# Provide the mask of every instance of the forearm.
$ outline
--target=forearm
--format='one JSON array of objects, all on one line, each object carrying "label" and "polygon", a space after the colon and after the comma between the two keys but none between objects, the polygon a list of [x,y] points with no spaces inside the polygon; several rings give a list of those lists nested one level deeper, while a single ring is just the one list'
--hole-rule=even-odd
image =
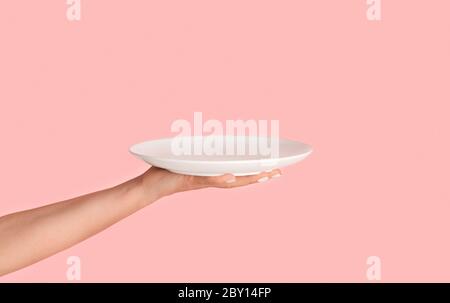
[{"label": "forearm", "polygon": [[99,232],[156,200],[159,196],[156,190],[145,188],[145,194],[142,181],[140,176],[127,182],[111,188],[72,199],[29,210],[8,215],[0,218],[0,276],[36,262],[71,246]]},{"label": "forearm", "polygon": [[103,230],[161,197],[188,190],[200,189],[207,187],[232,188],[259,182],[280,174],[279,169],[271,172],[263,172],[257,175],[235,177],[229,174],[215,177],[207,177],[179,175],[156,167],[152,167],[142,175],[115,187],[68,200],[29,210],[8,215],[0,218],[0,276],[32,264],[67,248]]}]

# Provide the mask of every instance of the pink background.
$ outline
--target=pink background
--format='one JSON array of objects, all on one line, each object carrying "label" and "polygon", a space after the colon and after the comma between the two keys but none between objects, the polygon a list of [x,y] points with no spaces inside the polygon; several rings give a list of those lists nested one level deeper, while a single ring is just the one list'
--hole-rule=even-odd
[{"label": "pink background", "polygon": [[0,281],[66,281],[66,258],[74,254],[82,259],[82,281],[366,281],[366,258],[374,254],[382,259],[382,281],[450,281],[449,215],[450,211],[450,104],[450,1],[383,0],[382,22],[366,20],[366,0],[279,0],[275,0],[82,1],[82,21],[70,23],[66,18],[66,0],[9,0],[0,2],[0,80],[1,192],[0,215],[58,201],[116,184],[143,172],[147,166],[128,153],[129,145],[143,140],[170,135],[170,123],[177,118],[192,120],[193,111],[202,111],[206,119],[279,119],[282,136],[308,142],[316,148],[311,158],[285,170],[282,178],[267,183],[229,191],[211,189],[175,195],[160,201],[85,242],[30,267],[3,277]]}]

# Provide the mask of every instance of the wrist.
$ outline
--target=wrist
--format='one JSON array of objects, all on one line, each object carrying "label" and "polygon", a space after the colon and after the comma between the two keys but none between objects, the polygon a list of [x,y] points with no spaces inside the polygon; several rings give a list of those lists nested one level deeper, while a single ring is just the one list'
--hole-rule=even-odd
[{"label": "wrist", "polygon": [[155,201],[161,197],[154,188],[147,186],[145,181],[142,175],[125,182],[119,185],[121,193],[124,197],[124,201],[129,201],[134,204],[138,208],[142,208],[150,204]]}]

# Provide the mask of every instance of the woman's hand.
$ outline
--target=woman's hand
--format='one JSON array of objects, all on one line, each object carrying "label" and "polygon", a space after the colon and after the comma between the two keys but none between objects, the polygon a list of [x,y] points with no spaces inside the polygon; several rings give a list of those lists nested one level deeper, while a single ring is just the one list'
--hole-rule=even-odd
[{"label": "woman's hand", "polygon": [[156,185],[159,198],[175,193],[185,191],[210,187],[223,188],[231,188],[243,186],[255,183],[265,182],[281,175],[281,171],[277,169],[267,172],[263,172],[257,175],[243,176],[236,177],[231,174],[227,174],[220,176],[207,177],[201,176],[193,176],[177,174],[157,167],[152,167],[142,175],[138,177],[143,190],[143,194],[150,196]]},{"label": "woman's hand", "polygon": [[263,182],[280,175],[280,171],[276,170],[251,176],[235,177],[229,174],[215,177],[203,177],[175,174],[163,169],[152,167],[143,174],[117,186],[64,201],[46,205],[38,208],[23,211],[0,217],[0,276],[29,265],[61,251],[90,237],[162,197],[178,192],[209,187],[232,188],[259,182]]}]

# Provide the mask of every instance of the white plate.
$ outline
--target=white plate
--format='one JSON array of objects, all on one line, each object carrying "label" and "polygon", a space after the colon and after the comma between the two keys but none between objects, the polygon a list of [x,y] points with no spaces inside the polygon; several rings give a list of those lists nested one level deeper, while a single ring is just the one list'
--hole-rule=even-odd
[{"label": "white plate", "polygon": [[[130,152],[153,166],[160,167],[179,174],[203,176],[215,176],[230,173],[237,176],[250,175],[257,174],[261,172],[283,167],[293,164],[302,160],[308,156],[312,151],[312,147],[306,144],[300,142],[284,139],[279,140],[278,156],[269,155],[264,156],[252,153],[251,154],[248,147],[250,140],[259,140],[259,137],[226,136],[217,138],[222,138],[225,146],[231,141],[235,142],[236,151],[239,144],[245,144],[245,154],[239,155],[177,155],[173,152],[172,145],[174,138],[168,138],[143,142],[134,145],[130,148]],[[200,137],[184,137],[191,141],[192,149],[191,149],[194,154],[194,141]],[[200,151],[204,151],[202,147]]]}]

